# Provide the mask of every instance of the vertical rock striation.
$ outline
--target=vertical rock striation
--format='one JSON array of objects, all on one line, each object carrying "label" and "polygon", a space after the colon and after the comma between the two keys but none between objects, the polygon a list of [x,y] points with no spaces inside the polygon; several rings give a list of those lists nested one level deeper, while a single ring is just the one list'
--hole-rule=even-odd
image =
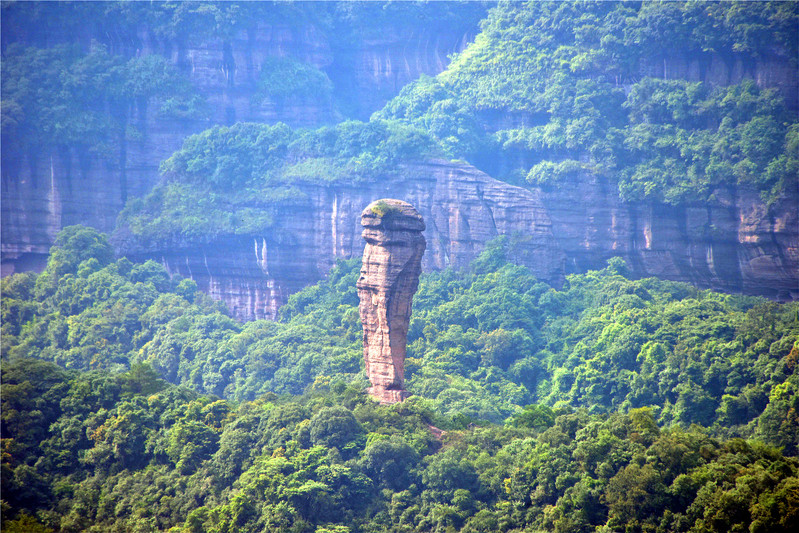
[{"label": "vertical rock striation", "polygon": [[291,294],[324,278],[337,259],[362,256],[364,243],[357,221],[365,205],[375,198],[394,197],[412,204],[424,218],[426,245],[422,261],[424,272],[465,267],[495,238],[503,234],[513,238],[511,261],[529,268],[538,279],[559,288],[568,274],[603,268],[610,257],[619,256],[627,261],[633,277],[657,277],[721,291],[763,296],[781,301],[799,300],[799,193],[794,191],[767,207],[756,192],[739,186],[729,191],[717,190],[715,203],[683,206],[667,206],[651,202],[627,203],[619,199],[617,183],[594,176],[567,181],[546,190],[520,188],[494,179],[470,165],[441,160],[402,164],[392,179],[335,185],[308,182],[296,185],[303,194],[275,208],[273,229],[254,235],[221,235],[208,243],[161,243],[146,249],[122,241],[116,251],[134,261],[154,260],[164,265],[170,273],[193,279],[203,291],[224,302],[239,320],[274,319]]},{"label": "vertical rock striation", "polygon": [[[340,45],[341,37],[299,14],[291,22],[256,18],[229,37],[165,38],[160,30],[145,23],[137,26],[136,34],[126,35],[123,27],[110,29],[100,22],[80,35],[44,32],[24,16],[24,6],[3,6],[3,53],[9,44],[46,47],[55,44],[102,43],[108,50],[127,58],[158,54],[172,61],[207,104],[206,116],[194,119],[164,116],[160,100],[144,100],[126,111],[124,133],[106,141],[114,147],[101,155],[75,147],[62,149],[46,148],[29,152],[10,149],[11,144],[3,142],[0,187],[3,196],[0,225],[0,262],[2,276],[29,270],[42,271],[56,234],[65,226],[82,223],[110,233],[128,198],[145,196],[159,180],[159,165],[181,147],[186,137],[216,125],[228,125],[238,122],[286,123],[293,127],[309,127],[341,121],[344,116],[366,120],[408,83],[423,74],[436,75],[447,67],[449,55],[463,50],[476,31],[480,15],[476,10],[466,29],[434,31],[426,27],[405,32],[388,19],[372,30],[381,38],[346,40],[346,46]],[[275,60],[293,61],[333,79],[331,90],[281,96],[262,95],[261,72]],[[251,287],[232,290],[239,291],[261,290],[266,281],[248,282]],[[277,13],[285,8],[275,5]]]},{"label": "vertical rock striation", "polygon": [[409,394],[404,388],[404,363],[408,330],[413,296],[417,289],[426,242],[421,232],[426,228],[421,216],[413,206],[400,200],[384,199],[371,203],[362,213],[363,237],[366,241],[361,272],[357,285],[360,302],[360,315],[364,332],[363,337],[366,372],[372,384],[368,392],[382,403],[389,404],[404,400]]},{"label": "vertical rock striation", "polygon": [[276,207],[272,213],[274,223],[270,231],[249,235],[221,235],[209,242],[168,241],[144,248],[127,239],[116,240],[117,252],[133,261],[153,260],[164,265],[170,274],[193,279],[203,291],[225,303],[238,320],[276,319],[278,308],[286,303],[290,295],[324,278],[339,258],[362,257],[365,244],[358,221],[365,206],[375,198],[394,197],[412,204],[423,217],[427,244],[422,261],[422,269],[426,272],[448,268],[464,268],[483,251],[487,242],[501,235],[515,237],[513,261],[526,266],[540,279],[558,285],[563,284],[566,259],[552,233],[552,224],[537,190],[527,190],[494,179],[470,165],[441,160],[402,164],[391,179],[347,184],[302,183],[297,185],[302,194]]}]

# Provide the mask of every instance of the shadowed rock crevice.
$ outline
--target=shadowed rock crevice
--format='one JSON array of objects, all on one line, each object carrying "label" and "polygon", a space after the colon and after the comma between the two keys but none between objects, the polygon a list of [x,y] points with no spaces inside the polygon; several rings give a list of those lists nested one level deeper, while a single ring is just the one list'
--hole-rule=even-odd
[{"label": "shadowed rock crevice", "polygon": [[413,206],[400,200],[382,199],[372,203],[361,213],[362,235],[366,242],[360,276],[357,285],[360,302],[360,315],[363,326],[364,355],[367,375],[372,385],[368,392],[382,403],[395,403],[403,400],[410,395],[404,388],[404,363],[408,330],[413,296],[417,289],[426,242],[421,232],[426,228],[421,216]]}]

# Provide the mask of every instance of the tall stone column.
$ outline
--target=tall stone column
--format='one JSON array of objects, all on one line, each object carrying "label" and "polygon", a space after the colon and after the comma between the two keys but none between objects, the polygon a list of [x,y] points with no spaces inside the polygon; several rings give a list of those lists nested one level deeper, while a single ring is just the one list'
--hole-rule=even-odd
[{"label": "tall stone column", "polygon": [[363,237],[366,241],[361,271],[357,286],[360,303],[359,309],[363,328],[364,355],[367,375],[372,385],[368,392],[382,403],[389,404],[404,400],[409,394],[404,388],[404,362],[413,295],[417,289],[426,242],[421,232],[426,228],[421,216],[413,206],[400,200],[382,199],[371,203],[362,213]]}]

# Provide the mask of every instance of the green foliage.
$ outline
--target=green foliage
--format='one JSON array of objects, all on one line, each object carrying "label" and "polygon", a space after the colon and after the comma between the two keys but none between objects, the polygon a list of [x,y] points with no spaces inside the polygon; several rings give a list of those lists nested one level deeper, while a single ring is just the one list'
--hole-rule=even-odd
[{"label": "green foliage", "polygon": [[13,43],[3,50],[2,75],[3,106],[2,115],[4,149],[20,154],[34,154],[46,149],[75,150],[82,158],[89,155],[110,156],[116,143],[124,142],[125,126],[133,115],[134,106],[153,101],[162,104],[161,112],[166,115],[197,119],[203,116],[204,104],[188,82],[169,61],[159,55],[145,55],[129,59],[109,53],[106,47],[94,42],[88,52],[74,46],[60,45],[47,48],[26,47]]},{"label": "green foliage", "polygon": [[369,182],[402,173],[401,164],[434,155],[437,149],[427,134],[417,128],[376,120],[367,123],[347,121],[333,127],[296,131],[281,123],[272,126],[250,123],[238,123],[230,127],[216,127],[186,139],[183,147],[162,164],[163,180],[146,197],[130,201],[121,214],[114,240],[123,250],[133,250],[165,242],[207,242],[220,235],[258,235],[271,231],[277,206],[302,204],[307,198],[294,186],[301,183],[330,184]]},{"label": "green foliage", "polygon": [[310,65],[302,63],[290,58],[278,58],[274,57],[265,59],[261,66],[261,71],[254,99],[257,103],[262,103],[266,99],[271,99],[278,103],[282,103],[290,99],[306,99],[310,98],[319,99],[327,98],[329,100],[332,96],[332,83],[325,73]]},{"label": "green foliage", "polygon": [[5,531],[12,533],[53,533],[53,529],[44,526],[33,517],[22,512],[17,519],[5,522],[4,527]]},{"label": "green foliage", "polygon": [[545,161],[533,166],[528,173],[526,179],[529,183],[543,186],[550,185],[554,185],[568,180],[578,176],[583,168],[578,162],[571,160],[558,161],[560,162]]},{"label": "green foliage", "polygon": [[[614,258],[605,270],[570,276],[560,292],[537,281],[527,269],[506,262],[513,253],[513,243],[507,239],[491,244],[468,270],[433,273],[422,277],[409,330],[406,366],[408,390],[419,396],[433,423],[446,428],[465,427],[480,420],[500,422],[512,415],[516,425],[536,427],[544,422],[527,422],[522,406],[538,403],[542,408],[585,407],[596,413],[651,407],[658,424],[707,425],[724,436],[757,436],[794,454],[798,445],[793,417],[797,335],[796,304],[768,304],[758,299],[699,291],[683,284],[653,280],[628,280],[625,262]],[[5,357],[34,356],[74,369],[131,370],[129,391],[157,391],[156,378],[134,365],[146,362],[164,379],[206,393],[238,400],[251,400],[267,392],[299,394],[306,390],[321,392],[364,379],[357,294],[358,260],[339,263],[322,283],[293,295],[281,310],[281,321],[237,324],[201,294],[190,280],[170,279],[161,267],[151,262],[135,266],[123,259],[112,263],[107,241],[93,230],[73,226],[62,233],[46,270],[34,280],[30,275],[3,280],[3,348]]]},{"label": "green foliage", "polygon": [[371,208],[372,213],[376,215],[381,218],[391,214],[399,211],[399,207],[393,206],[382,200],[380,200],[373,204]]},{"label": "green foliage", "polygon": [[[19,390],[3,391],[3,526],[25,531],[115,530],[202,531],[218,532],[262,530],[277,531],[426,531],[446,527],[459,531],[493,530],[501,524],[509,530],[585,531],[604,530],[727,531],[748,527],[753,531],[791,531],[797,521],[797,460],[755,441],[714,439],[698,428],[660,430],[647,409],[601,417],[581,411],[548,416],[547,428],[486,427],[448,433],[435,442],[423,417],[410,405],[380,406],[351,390],[278,399],[273,395],[237,405],[170,387],[152,395],[123,398],[123,389],[113,376],[62,371],[42,362],[34,372],[30,360],[20,359],[3,365],[3,384],[17,384],[23,376],[34,390],[45,391],[37,406],[50,413],[35,438],[13,423],[12,403],[23,418],[32,413]],[[338,448],[307,440],[308,430],[329,416],[333,426],[347,425],[368,431],[368,445],[351,448],[352,459],[343,460]],[[195,458],[191,468],[173,464],[176,456]],[[103,390],[102,404],[85,396],[90,390]],[[408,443],[434,440],[436,445],[417,448]],[[27,435],[27,449],[16,442],[21,435]],[[231,463],[239,468],[223,476]]]},{"label": "green foliage", "polygon": [[321,408],[309,422],[311,444],[329,447],[343,448],[354,440],[361,432],[360,425],[353,415],[348,409],[338,406]]},{"label": "green foliage", "polygon": [[716,189],[745,185],[760,191],[767,203],[792,190],[799,167],[790,139],[795,138],[796,118],[786,111],[785,95],[757,88],[751,79],[728,87],[714,87],[711,74],[707,83],[680,81],[685,60],[696,63],[703,75],[712,61],[732,67],[736,61],[746,64],[777,58],[796,64],[798,41],[792,29],[799,19],[796,4],[777,2],[752,3],[650,2],[639,4],[599,2],[505,2],[492,9],[482,24],[482,33],[436,78],[424,77],[406,87],[375,116],[400,120],[426,128],[437,138],[449,157],[463,158],[492,174],[514,183],[526,174],[528,183],[550,188],[594,174],[616,180],[623,200],[652,200],[674,204],[708,200]]},{"label": "green foliage", "polygon": [[545,429],[554,425],[554,421],[555,415],[552,409],[541,405],[534,404],[526,406],[522,411],[517,413],[512,417],[508,419],[508,423],[515,427],[522,427],[533,428],[541,430]]},{"label": "green foliage", "polygon": [[81,274],[85,277],[94,271],[107,266],[112,261],[114,254],[113,250],[106,236],[93,229],[77,225],[64,227],[57,235],[48,260],[47,268],[37,280],[35,290],[37,296],[42,296],[55,290],[58,286],[58,282],[67,274]]},{"label": "green foliage", "polygon": [[624,105],[630,112],[630,124],[625,133],[624,148],[617,152],[618,161],[625,167],[621,169],[619,185],[622,197],[632,200],[654,198],[674,204],[683,203],[688,200],[705,199],[720,185],[750,184],[763,192],[764,199],[777,199],[795,177],[796,155],[786,150],[790,121],[781,98],[774,91],[761,91],[750,81],[724,89],[713,90],[700,83],[646,79],[634,85]]},{"label": "green foliage", "polygon": [[[123,380],[109,374],[65,372],[50,364],[27,359],[3,362],[3,527],[35,531],[66,531],[78,528],[93,531],[141,528],[164,531],[173,527],[209,531],[326,527],[335,530],[337,524],[367,523],[366,506],[375,499],[371,479],[363,473],[360,464],[374,464],[358,457],[363,445],[349,449],[344,444],[364,426],[377,435],[402,434],[414,442],[430,439],[426,425],[415,415],[400,415],[392,408],[377,406],[361,394],[354,396],[346,389],[337,395],[263,399],[238,405],[169,387],[153,394],[127,394]],[[386,471],[407,477],[418,455],[406,445],[393,467],[386,465]],[[355,456],[353,463],[344,464],[335,445]],[[238,454],[237,469],[228,475],[230,463],[229,450]],[[341,405],[348,397],[354,399],[349,408]],[[330,450],[319,442],[330,442]]]},{"label": "green foliage", "polygon": [[493,243],[469,269],[424,275],[415,299],[406,364],[411,400],[384,407],[365,396],[357,292],[358,261],[339,262],[326,281],[292,296],[277,322],[235,323],[204,297],[190,280],[172,280],[158,264],[112,260],[106,239],[94,230],[72,226],[59,235],[48,268],[40,275],[17,275],[3,280],[2,438],[3,527],[35,531],[432,531],[542,530],[547,531],[793,531],[799,518],[796,403],[799,322],[797,306],[701,291],[680,283],[626,279],[627,265],[615,258],[605,270],[570,276],[563,290],[551,289],[505,258],[514,256],[509,238]]}]

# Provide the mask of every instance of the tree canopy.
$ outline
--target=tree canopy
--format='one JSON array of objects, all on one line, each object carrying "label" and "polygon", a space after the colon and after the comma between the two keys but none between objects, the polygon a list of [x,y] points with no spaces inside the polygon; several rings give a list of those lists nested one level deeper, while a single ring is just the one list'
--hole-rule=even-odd
[{"label": "tree canopy", "polygon": [[454,58],[449,67],[435,78],[425,77],[407,86],[375,116],[401,120],[430,130],[450,156],[465,159],[488,173],[514,183],[549,187],[593,173],[618,183],[620,197],[629,201],[651,200],[673,204],[708,201],[716,190],[747,186],[761,192],[768,203],[793,190],[799,170],[796,154],[797,117],[785,107],[795,105],[796,93],[757,87],[753,68],[780,70],[785,62],[795,67],[799,40],[794,29],[799,19],[796,2],[701,2],[503,2],[490,11],[475,42]]},{"label": "tree canopy", "polygon": [[[354,184],[397,177],[403,162],[443,156],[467,160],[504,180],[547,190],[592,174],[617,184],[622,200],[679,204],[711,201],[718,190],[745,187],[759,191],[766,204],[796,189],[799,125],[785,94],[756,84],[751,70],[776,60],[795,69],[797,54],[797,2],[502,2],[490,10],[478,36],[439,76],[419,78],[371,119],[300,131],[283,125],[239,123],[194,134],[161,166],[162,180],[150,194],[129,202],[112,239],[91,228],[71,226],[58,233],[44,272],[3,277],[0,304],[0,496],[4,532],[200,532],[373,533],[525,531],[696,533],[741,531],[788,533],[799,527],[799,304],[699,290],[683,283],[631,278],[625,261],[615,257],[602,269],[567,276],[562,288],[549,287],[513,261],[515,241],[500,237],[466,268],[424,274],[415,295],[405,365],[410,400],[383,407],[367,396],[357,295],[358,260],[340,261],[321,282],[291,296],[276,320],[239,323],[188,279],[172,276],[157,262],[136,263],[115,255],[112,242],[123,251],[268,231],[277,206],[298,200],[301,184]],[[137,106],[158,106],[158,112],[178,119],[203,116],[205,104],[179,70],[161,55],[128,55],[123,49],[143,24],[159,39],[187,42],[231,38],[263,17],[278,25],[309,21],[344,49],[358,39],[379,39],[386,28],[414,29],[421,22],[467,29],[486,5],[444,3],[60,2],[45,10],[40,2],[3,3],[3,33],[29,31],[26,45],[3,42],[2,139],[5,151],[66,150],[93,157],[138,134],[131,119]],[[287,56],[268,61],[258,74],[256,99],[334,97],[338,81],[320,69]],[[81,47],[64,44],[81,17],[110,40]],[[740,79],[718,81],[717,70],[742,72]],[[22,13],[29,24],[20,29],[7,22]]]},{"label": "tree canopy", "polygon": [[[605,270],[570,275],[560,291],[536,280],[529,270],[506,260],[513,255],[513,242],[502,238],[491,245],[468,269],[424,274],[414,301],[414,312],[409,329],[406,367],[408,388],[431,411],[458,418],[464,426],[474,419],[498,423],[521,413],[524,406],[534,404],[607,413],[650,407],[657,423],[685,427],[699,423],[723,436],[758,437],[793,454],[797,449],[797,423],[792,417],[799,318],[796,303],[778,304],[758,298],[701,291],[685,284],[650,279],[628,280],[624,261],[614,258]],[[60,234],[45,272],[15,276],[3,280],[3,357],[34,357],[54,362],[68,369],[120,372],[146,363],[166,381],[236,401],[253,400],[266,392],[296,394],[344,383],[363,383],[362,341],[356,289],[359,260],[341,261],[324,281],[290,297],[277,322],[257,321],[241,324],[231,319],[222,305],[207,298],[190,279],[171,278],[159,264],[113,260],[106,238],[90,228],[70,227]]]}]

